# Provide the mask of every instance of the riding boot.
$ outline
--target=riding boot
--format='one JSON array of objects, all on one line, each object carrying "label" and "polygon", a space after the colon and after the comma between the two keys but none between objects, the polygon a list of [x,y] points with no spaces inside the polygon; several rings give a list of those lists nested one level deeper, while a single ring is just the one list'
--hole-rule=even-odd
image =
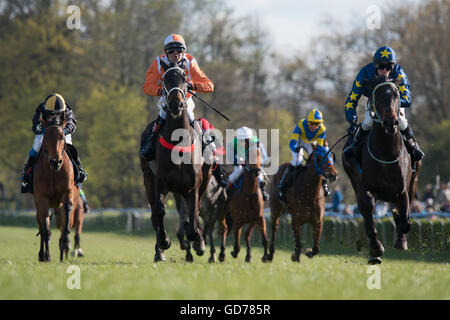
[{"label": "riding boot", "polygon": [[225,179],[225,174],[220,164],[219,163],[215,163],[215,168],[212,173],[219,185],[224,188],[228,186],[228,183],[226,177]]},{"label": "riding boot", "polygon": [[410,126],[408,126],[405,130],[401,131],[402,134],[404,139],[407,150],[411,156],[413,162],[421,160],[424,156],[425,155],[423,151],[420,148],[417,142],[414,137],[413,132]]},{"label": "riding boot", "polygon": [[265,190],[266,183],[264,180],[259,183],[259,186],[261,190],[264,202],[265,201],[267,201],[269,197],[268,193]]},{"label": "riding boot", "polygon": [[79,156],[77,155],[78,156],[74,159],[77,166],[79,170],[79,178],[77,182],[77,184],[83,183],[87,178],[88,175],[87,174],[82,166]]},{"label": "riding boot", "polygon": [[147,133],[143,138],[141,141],[140,152],[140,156],[144,158],[145,160],[150,161],[154,159],[155,153],[155,149],[156,139],[159,132],[161,128],[165,123],[165,119],[164,119],[159,116],[158,116],[154,123],[153,127],[151,132],[147,132]]},{"label": "riding boot", "polygon": [[354,138],[353,142],[351,146],[348,147],[353,150],[353,154],[359,163],[361,162],[361,156],[362,148],[364,144],[365,138],[367,136],[368,132],[364,130],[363,130],[362,126],[359,126]]},{"label": "riding boot", "polygon": [[292,181],[292,177],[295,167],[290,164],[289,165],[285,170],[281,179],[278,186],[278,194],[279,198],[282,202],[286,202],[286,195],[287,189],[291,183]]},{"label": "riding boot", "polygon": [[26,162],[22,173],[20,179],[24,185],[25,185],[31,182],[31,177],[30,172],[31,174],[32,166],[34,161],[34,157],[32,157],[29,153]]},{"label": "riding boot", "polygon": [[327,184],[327,182],[324,178],[322,181],[322,186],[324,190],[325,197],[329,196],[331,193]]}]

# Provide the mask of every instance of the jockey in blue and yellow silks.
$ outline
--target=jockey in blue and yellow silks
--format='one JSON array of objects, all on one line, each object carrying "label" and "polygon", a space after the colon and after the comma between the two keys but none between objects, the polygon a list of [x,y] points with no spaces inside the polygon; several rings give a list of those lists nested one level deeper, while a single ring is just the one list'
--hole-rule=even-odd
[{"label": "jockey in blue and yellow silks", "polygon": [[346,148],[344,152],[348,155],[354,155],[358,160],[360,156],[363,139],[373,126],[373,119],[371,116],[371,106],[368,102],[363,120],[357,131],[357,119],[356,108],[361,95],[369,98],[369,102],[372,95],[372,91],[363,79],[372,79],[376,76],[384,75],[389,78],[402,81],[398,86],[400,97],[400,101],[399,128],[407,143],[405,144],[414,161],[417,161],[423,158],[424,154],[420,149],[415,139],[411,128],[405,116],[405,108],[411,107],[411,93],[409,81],[402,67],[396,63],[396,55],[394,50],[387,46],[383,46],[376,51],[373,57],[373,62],[363,67],[359,72],[354,82],[345,104],[345,111],[346,119],[349,123],[348,133],[354,137],[353,144]]},{"label": "jockey in blue and yellow silks", "polygon": [[[314,109],[309,112],[307,117],[300,120],[297,124],[292,133],[289,145],[292,153],[292,159],[289,166],[285,170],[278,187],[280,201],[286,202],[286,191],[291,182],[293,173],[296,167],[303,164],[304,160],[303,152],[300,152],[300,148],[306,151],[308,157],[313,151],[312,143],[314,144],[327,147],[326,136],[326,127],[325,127],[322,113],[318,109]],[[323,186],[325,191],[325,195],[329,195],[330,193],[327,185],[324,180]]]}]

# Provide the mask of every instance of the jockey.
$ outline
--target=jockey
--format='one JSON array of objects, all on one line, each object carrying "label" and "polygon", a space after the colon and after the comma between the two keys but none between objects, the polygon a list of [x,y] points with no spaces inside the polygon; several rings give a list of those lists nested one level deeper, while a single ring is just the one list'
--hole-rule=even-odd
[{"label": "jockey", "polygon": [[[373,79],[376,75],[380,76],[383,75],[395,79],[403,80],[398,87],[400,94],[400,103],[399,128],[404,138],[406,147],[412,158],[413,162],[422,159],[424,155],[414,137],[413,132],[407,121],[405,114],[405,108],[411,107],[411,95],[409,81],[402,67],[396,63],[396,55],[394,50],[387,46],[383,46],[376,51],[373,57],[373,62],[363,67],[359,72],[353,84],[352,89],[347,98],[345,106],[345,110],[346,118],[350,125],[347,131],[351,136],[355,135],[352,144],[347,147],[344,151],[347,155],[353,155],[358,159],[360,159],[361,150],[364,138],[373,126],[373,119],[371,116],[371,102],[372,91],[364,81],[364,79]],[[363,95],[369,98],[363,120],[357,131],[357,121],[356,108],[361,95]]]},{"label": "jockey", "polygon": [[22,192],[26,193],[31,191],[32,183],[32,179],[33,163],[37,158],[41,149],[45,129],[41,123],[41,119],[48,121],[50,116],[61,113],[64,113],[64,118],[66,123],[63,129],[66,145],[66,150],[70,158],[79,171],[78,177],[74,177],[76,184],[80,184],[86,180],[87,174],[82,167],[76,148],[72,144],[72,134],[76,129],[76,119],[70,106],[66,103],[61,95],[55,93],[46,97],[45,101],[38,105],[32,120],[33,125],[32,129],[35,134],[35,138],[27,159],[21,178],[22,184]]},{"label": "jockey", "polygon": [[[316,144],[322,146],[327,147],[326,134],[326,127],[325,127],[322,113],[318,109],[314,109],[309,112],[307,117],[300,120],[297,124],[293,131],[289,145],[292,153],[292,159],[289,165],[285,170],[278,186],[278,194],[281,201],[286,203],[286,194],[288,186],[291,184],[295,168],[300,165],[305,160],[303,154],[300,150],[302,148],[306,151],[308,156],[313,152],[312,144]],[[330,192],[325,179],[324,179],[322,183],[326,196],[330,195]]]},{"label": "jockey", "polygon": [[[214,91],[214,84],[203,72],[200,68],[195,58],[186,52],[187,48],[183,37],[177,34],[170,34],[164,41],[164,53],[156,58],[150,66],[146,73],[146,78],[143,87],[143,91],[146,95],[155,96],[159,96],[160,98],[157,104],[159,111],[159,115],[154,123],[152,131],[149,136],[144,137],[141,142],[140,152],[140,156],[150,161],[154,156],[154,152],[156,137],[161,127],[165,124],[166,114],[164,108],[167,98],[163,95],[162,88],[164,71],[161,66],[160,60],[168,65],[175,64],[181,67],[186,64],[186,70],[188,81],[187,86],[187,90],[195,92],[210,93]],[[187,111],[190,122],[193,123],[195,119],[193,111],[195,105],[191,93],[187,92],[186,97]],[[224,174],[219,163],[216,162],[215,170],[212,172],[220,185],[225,186]]]},{"label": "jockey", "polygon": [[[243,165],[245,161],[245,139],[249,139],[250,144],[256,144],[259,140],[250,128],[244,126],[238,129],[236,133],[236,137],[230,142],[228,150],[235,150],[232,153],[228,152],[227,155],[227,163],[234,163],[234,169],[228,177],[228,184],[227,188],[228,198],[229,199],[234,189],[232,187],[235,182],[241,175],[244,171]],[[264,173],[262,168],[262,169],[258,177],[259,185],[262,192],[263,198],[265,202],[268,198],[268,194],[265,190],[266,182],[264,178]],[[263,144],[259,143],[260,150],[262,155],[261,162],[262,164],[266,164],[269,160],[265,149]]]}]

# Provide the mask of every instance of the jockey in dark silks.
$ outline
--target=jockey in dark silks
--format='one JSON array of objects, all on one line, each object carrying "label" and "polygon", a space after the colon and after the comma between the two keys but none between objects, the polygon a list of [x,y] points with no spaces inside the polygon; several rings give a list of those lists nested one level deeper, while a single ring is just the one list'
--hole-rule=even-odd
[{"label": "jockey in dark silks", "polygon": [[[400,65],[396,63],[396,55],[393,49],[384,45],[376,51],[373,58],[373,62],[363,67],[359,72],[353,84],[353,86],[347,98],[345,106],[345,112],[346,118],[350,125],[348,129],[348,133],[353,136],[353,143],[347,147],[344,151],[347,155],[356,157],[359,162],[363,143],[373,124],[373,119],[371,115],[372,109],[371,101],[372,91],[368,86],[364,80],[367,79],[372,79],[377,76],[384,75],[388,78],[401,81],[398,87],[400,95],[400,101],[399,128],[404,138],[407,149],[410,154],[413,161],[418,161],[422,159],[424,155],[414,137],[413,132],[406,118],[405,109],[411,107],[411,94],[409,81],[404,71]],[[359,127],[357,124],[356,108],[361,95],[363,95],[369,98],[364,118]]]},{"label": "jockey in dark silks", "polygon": [[[32,129],[35,134],[35,137],[32,148],[29,153],[25,165],[24,170],[21,176],[22,186],[22,192],[24,193],[32,191],[32,182],[33,164],[37,159],[42,146],[42,143],[45,129],[40,120],[49,121],[52,116],[64,113],[64,119],[66,123],[63,129],[66,143],[66,150],[70,158],[78,172],[78,176],[74,177],[76,184],[80,184],[86,180],[87,175],[82,166],[79,158],[77,149],[72,144],[72,134],[76,129],[76,120],[71,107],[67,104],[62,96],[56,93],[48,96],[43,103],[39,104],[32,119]],[[86,199],[84,196],[85,207],[88,208]]]}]

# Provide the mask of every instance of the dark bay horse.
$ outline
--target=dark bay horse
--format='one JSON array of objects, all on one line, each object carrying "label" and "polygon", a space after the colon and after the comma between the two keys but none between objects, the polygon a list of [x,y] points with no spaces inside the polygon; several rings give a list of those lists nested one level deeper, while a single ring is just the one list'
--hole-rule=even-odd
[{"label": "dark bay horse", "polygon": [[[402,136],[398,127],[399,103],[399,93],[396,81],[389,80],[384,77],[379,77],[374,81],[366,80],[372,90],[372,102],[374,123],[361,154],[361,162],[360,169],[355,157],[348,157],[343,153],[343,166],[350,179],[356,195],[358,207],[364,219],[365,227],[369,242],[369,264],[376,264],[381,263],[381,257],[384,252],[384,248],[378,239],[373,216],[376,200],[380,200],[394,204],[397,209],[393,209],[394,220],[396,224],[397,238],[394,248],[407,250],[406,234],[410,231],[410,205],[414,197],[419,171],[421,167],[421,161],[417,162],[413,171],[410,157],[404,144]],[[343,149],[350,143],[349,139]]]},{"label": "dark bay horse", "polygon": [[[238,180],[239,188],[234,192],[229,200],[228,209],[232,217],[235,240],[234,248],[231,254],[236,259],[240,250],[240,239],[243,225],[248,224],[245,234],[245,239],[247,247],[247,253],[245,258],[245,262],[251,262],[251,236],[254,228],[257,224],[261,234],[262,244],[264,248],[264,253],[261,261],[266,262],[268,259],[268,239],[266,231],[266,224],[264,216],[264,202],[261,191],[259,187],[258,176],[261,169],[261,161],[259,145],[259,141],[254,146],[254,143],[250,144],[248,139],[245,140],[245,157],[244,172],[241,178]],[[227,229],[225,218],[221,219],[222,230],[224,228],[221,250],[219,258],[223,262],[225,258],[225,242]]]},{"label": "dark bay horse", "polygon": [[[203,238],[209,240],[210,252],[210,256],[208,260],[211,263],[215,263],[216,259],[213,233],[215,225],[219,222],[225,221],[228,208],[227,203],[227,195],[225,189],[219,185],[213,175],[201,200],[201,204],[199,214],[203,221]],[[185,202],[182,197],[174,194],[177,210],[180,216],[179,219],[179,228],[177,232],[177,236],[180,242],[181,249],[186,251],[186,262],[192,262],[193,258],[190,252],[190,247],[189,242],[185,240],[185,234],[184,225],[189,220],[187,207]],[[225,231],[220,223],[221,228],[220,230],[223,236]]]},{"label": "dark bay horse", "polygon": [[283,212],[287,212],[291,214],[292,218],[292,223],[295,245],[292,261],[296,262],[300,262],[301,246],[301,226],[306,223],[310,223],[313,228],[313,249],[307,251],[306,255],[310,258],[319,253],[319,247],[325,209],[325,197],[322,182],[323,177],[332,182],[336,180],[338,174],[334,164],[334,155],[321,146],[313,146],[314,150],[307,160],[306,166],[302,166],[295,169],[293,183],[287,190],[286,197],[287,207],[278,199],[278,184],[286,168],[290,164],[286,163],[280,166],[278,171],[273,177],[270,192],[270,203],[272,226],[272,237],[270,245],[270,249],[269,260],[272,261],[275,250],[275,239],[279,224],[279,220]]},{"label": "dark bay horse", "polygon": [[60,124],[63,120],[59,117],[55,117],[50,122],[43,122],[45,130],[41,151],[39,155],[33,177],[33,196],[37,211],[37,218],[41,240],[39,255],[39,261],[50,261],[49,241],[51,236],[50,223],[50,218],[48,214],[49,208],[55,208],[56,222],[57,227],[61,230],[61,236],[59,240],[60,254],[60,261],[63,262],[65,252],[66,258],[70,247],[69,233],[74,224],[74,214],[77,210],[79,194],[79,189],[74,183],[74,171],[72,163],[65,149],[65,140],[63,131],[64,123]]},{"label": "dark bay horse", "polygon": [[164,227],[165,205],[165,196],[170,192],[180,195],[186,202],[189,214],[189,220],[184,226],[188,241],[193,241],[193,247],[198,255],[204,255],[205,245],[199,220],[199,207],[201,197],[205,190],[211,175],[212,165],[205,163],[201,154],[202,150],[201,140],[191,125],[188,117],[186,99],[187,86],[185,70],[177,66],[172,65],[168,66],[161,62],[164,72],[163,90],[167,101],[165,108],[167,115],[166,124],[161,128],[155,150],[155,174],[151,169],[150,165],[144,158],[140,158],[147,198],[151,208],[151,217],[156,236],[155,254],[154,261],[165,261],[164,251],[170,247],[171,243]]}]

